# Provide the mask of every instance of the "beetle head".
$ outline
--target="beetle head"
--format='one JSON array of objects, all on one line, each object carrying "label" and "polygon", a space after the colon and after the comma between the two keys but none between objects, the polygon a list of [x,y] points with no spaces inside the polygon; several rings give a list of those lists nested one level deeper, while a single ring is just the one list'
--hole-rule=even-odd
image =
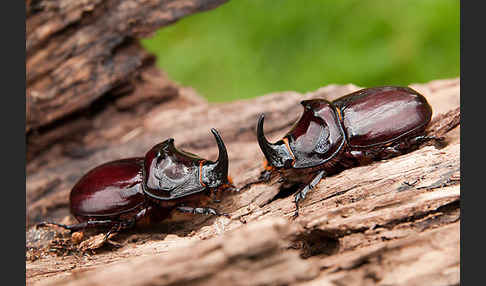
[{"label": "beetle head", "polygon": [[323,164],[335,157],[345,144],[344,133],[339,117],[339,111],[329,102],[323,99],[314,99],[310,100],[305,100],[300,103],[304,106],[304,111],[301,116],[285,136],[280,140],[275,143],[269,143],[265,138],[263,132],[263,125],[264,115],[260,116],[258,124],[257,133],[258,140],[260,147],[266,158],[269,166],[279,169],[288,169],[293,168],[297,169],[314,167]]},{"label": "beetle head", "polygon": [[216,140],[219,152],[218,159],[214,162],[209,160],[204,162],[201,169],[201,180],[204,185],[211,188],[215,188],[223,185],[227,185],[232,186],[231,180],[229,179],[228,174],[229,163],[228,162],[228,154],[225,146],[223,141],[221,137],[216,129],[212,128],[211,130]]},{"label": "beetle head", "polygon": [[292,155],[289,150],[284,140],[280,140],[275,143],[268,142],[264,135],[263,129],[264,115],[265,114],[261,114],[258,121],[257,132],[257,136],[259,145],[269,165],[276,168],[291,168],[292,164],[294,160]]},{"label": "beetle head", "polygon": [[225,189],[234,188],[228,175],[228,155],[222,139],[216,130],[212,128],[212,132],[216,139],[219,151],[218,159],[215,162],[203,159],[194,154],[178,149],[174,145],[174,139],[170,138],[161,143],[154,146],[151,150],[146,153],[144,160],[144,192],[150,196],[157,199],[172,199],[185,196],[211,188]]},{"label": "beetle head", "polygon": [[178,149],[174,145],[174,139],[170,138],[156,145],[146,153],[144,160],[144,190],[146,194],[158,199],[167,199],[180,197],[197,191],[203,188],[199,181],[199,163],[204,160],[195,155]]}]

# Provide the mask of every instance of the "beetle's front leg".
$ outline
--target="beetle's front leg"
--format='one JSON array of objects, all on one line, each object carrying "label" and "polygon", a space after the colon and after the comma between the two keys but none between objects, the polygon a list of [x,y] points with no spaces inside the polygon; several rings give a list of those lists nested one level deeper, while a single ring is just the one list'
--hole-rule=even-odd
[{"label": "beetle's front leg", "polygon": [[221,213],[215,209],[207,207],[196,207],[180,206],[175,209],[183,213],[200,214],[209,215],[224,216],[230,218],[230,215],[225,213]]},{"label": "beetle's front leg", "polygon": [[317,175],[311,180],[312,181],[308,184],[294,196],[294,201],[296,208],[293,218],[294,216],[294,218],[298,217],[299,213],[299,202],[304,199],[309,191],[315,187],[326,174],[327,173],[323,170],[322,170],[317,173]]},{"label": "beetle's front leg", "polygon": [[262,183],[266,183],[270,181],[272,173],[272,170],[265,170],[261,172],[259,177],[257,180],[249,182],[237,190],[239,192],[247,189],[253,185],[256,184]]},{"label": "beetle's front leg", "polygon": [[272,172],[272,170],[265,170],[263,171],[262,171],[259,177],[259,181],[264,182],[268,182],[270,180]]}]

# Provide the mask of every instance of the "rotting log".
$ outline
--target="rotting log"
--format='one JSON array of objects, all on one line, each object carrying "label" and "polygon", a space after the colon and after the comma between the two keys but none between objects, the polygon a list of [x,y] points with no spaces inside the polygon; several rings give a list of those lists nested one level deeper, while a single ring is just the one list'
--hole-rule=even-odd
[{"label": "rotting log", "polygon": [[161,103],[174,101],[181,106],[192,102],[196,98],[187,95],[181,87],[171,81],[161,72],[154,68],[154,56],[146,52],[140,45],[138,40],[188,15],[212,9],[226,2],[227,0],[150,0],[143,1],[133,0],[64,0],[60,1],[40,0],[26,0],[26,127],[28,168],[34,168],[49,162],[43,158],[68,154],[75,156],[84,156],[97,148],[103,148],[113,138],[137,129],[140,123],[126,118],[136,118]]},{"label": "rotting log", "polygon": [[319,183],[302,204],[301,215],[296,221],[290,219],[294,209],[291,193],[281,192],[277,183],[255,185],[215,206],[231,215],[231,219],[199,216],[183,216],[146,229],[136,229],[112,236],[108,244],[99,244],[102,233],[70,233],[54,228],[32,228],[40,220],[74,222],[68,211],[68,194],[75,181],[92,167],[110,160],[142,155],[153,145],[172,136],[178,147],[211,159],[216,158],[217,150],[209,130],[213,127],[219,130],[229,150],[230,173],[239,187],[259,176],[263,157],[256,142],[254,131],[257,117],[263,112],[267,114],[266,133],[272,139],[282,136],[300,114],[299,100],[320,97],[334,99],[359,88],[353,85],[331,85],[306,94],[291,92],[274,93],[249,100],[210,105],[190,88],[180,87],[154,66],[154,57],[142,50],[137,40],[188,15],[217,7],[227,0],[106,0],[64,1],[26,0],[26,93],[27,181],[26,282],[30,285],[179,285],[459,285],[460,143],[459,79],[441,80],[412,86],[427,97],[434,110],[434,117],[428,133],[446,137],[447,146],[442,149],[426,146],[406,155],[344,171]]},{"label": "rotting log", "polygon": [[136,119],[141,123],[135,134],[122,136],[83,156],[60,156],[27,172],[27,245],[26,280],[29,285],[295,285],[458,285],[460,269],[459,243],[460,207],[460,89],[459,78],[411,85],[428,99],[434,111],[432,122],[428,130],[429,134],[445,137],[447,145],[441,149],[426,145],[415,151],[401,156],[346,170],[321,181],[302,203],[299,219],[291,220],[294,208],[292,195],[281,192],[278,183],[257,184],[242,192],[225,199],[217,208],[230,214],[232,218],[197,216],[182,217],[174,222],[165,222],[147,229],[140,229],[118,234],[111,239],[116,246],[106,245],[96,250],[80,251],[76,246],[96,236],[72,237],[58,229],[31,228],[33,224],[45,219],[68,222],[73,221],[68,212],[68,194],[75,181],[87,170],[101,163],[118,158],[143,155],[151,146],[169,137],[174,138],[176,146],[211,159],[217,157],[217,148],[209,131],[213,127],[219,130],[228,148],[231,174],[237,186],[241,186],[257,177],[262,168],[263,157],[256,142],[255,127],[258,115],[264,111],[267,117],[265,132],[271,140],[283,135],[302,112],[299,100],[321,97],[331,100],[358,89],[355,85],[330,85],[310,93],[284,92],[270,94],[251,99],[222,104],[206,104],[167,107],[162,104]]}]

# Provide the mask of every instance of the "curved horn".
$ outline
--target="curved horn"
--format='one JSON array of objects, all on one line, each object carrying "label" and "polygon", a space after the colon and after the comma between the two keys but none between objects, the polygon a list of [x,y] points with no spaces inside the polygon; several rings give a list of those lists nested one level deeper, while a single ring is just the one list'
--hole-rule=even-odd
[{"label": "curved horn", "polygon": [[211,131],[216,139],[219,152],[218,158],[214,167],[215,172],[220,172],[226,176],[227,176],[228,172],[228,156],[226,148],[223,141],[221,137],[216,129],[212,128]]},{"label": "curved horn", "polygon": [[228,182],[228,156],[226,148],[223,141],[221,137],[216,129],[212,128],[211,130],[216,140],[219,152],[218,158],[215,162],[207,161],[202,167],[202,174],[201,179],[204,185],[208,187],[217,187]]},{"label": "curved horn", "polygon": [[265,138],[263,130],[264,114],[261,114],[258,121],[257,132],[257,137],[259,145],[267,160],[269,164],[275,167],[282,167],[286,166],[292,162],[292,158],[285,147],[282,141],[275,143],[271,143]]},{"label": "curved horn", "polygon": [[257,137],[259,145],[262,151],[267,159],[268,161],[272,156],[273,151],[272,144],[268,142],[264,135],[263,127],[264,119],[264,114],[261,114],[258,120],[257,133]]}]

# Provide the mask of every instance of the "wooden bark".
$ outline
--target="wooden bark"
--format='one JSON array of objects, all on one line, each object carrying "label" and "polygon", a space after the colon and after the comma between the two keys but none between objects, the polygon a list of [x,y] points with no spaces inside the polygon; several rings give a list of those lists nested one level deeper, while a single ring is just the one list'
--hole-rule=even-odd
[{"label": "wooden bark", "polygon": [[[163,102],[172,101],[182,93],[179,86],[167,79],[165,75],[154,68],[154,57],[146,52],[140,47],[138,39],[149,35],[161,27],[171,24],[188,15],[217,7],[227,0],[148,0],[144,1],[132,0],[63,0],[59,1],[41,0],[26,0],[26,118],[27,158],[29,162],[35,160],[41,165],[45,163],[45,158],[69,153],[75,156],[82,156],[94,149],[103,147],[103,143],[110,140],[110,136],[120,136],[134,130],[139,126],[139,122],[124,119],[127,117],[138,118],[140,114],[151,110],[153,106]],[[93,137],[98,138],[101,132],[104,136],[93,146]],[[187,103],[187,98],[183,98],[181,104]],[[50,154],[41,155],[49,150]]]},{"label": "wooden bark", "polygon": [[263,157],[256,142],[255,127],[258,114],[266,112],[265,130],[271,140],[282,136],[302,111],[298,101],[318,97],[331,100],[358,89],[355,85],[330,85],[310,93],[285,92],[270,94],[251,99],[222,104],[208,104],[203,101],[196,105],[158,105],[149,112],[140,114],[138,128],[120,136],[116,136],[81,156],[64,155],[44,158],[43,165],[34,160],[27,173],[27,225],[26,281],[30,285],[459,285],[460,153],[459,78],[410,86],[426,96],[434,110],[432,123],[428,130],[429,134],[445,137],[447,145],[441,149],[427,145],[409,154],[347,170],[321,181],[303,202],[298,220],[291,220],[294,208],[293,196],[280,190],[278,183],[258,184],[240,193],[226,197],[217,207],[232,217],[183,216],[146,229],[138,229],[119,234],[111,238],[116,247],[108,244],[93,250],[85,250],[87,245],[95,240],[96,234],[87,233],[71,235],[59,229],[31,228],[33,224],[45,219],[68,222],[73,221],[68,212],[68,194],[74,182],[89,169],[101,163],[118,158],[143,155],[151,146],[169,137],[174,138],[176,146],[209,159],[216,159],[217,147],[209,131],[213,127],[219,130],[228,148],[231,174],[237,186],[241,186],[257,177],[262,168]]}]

